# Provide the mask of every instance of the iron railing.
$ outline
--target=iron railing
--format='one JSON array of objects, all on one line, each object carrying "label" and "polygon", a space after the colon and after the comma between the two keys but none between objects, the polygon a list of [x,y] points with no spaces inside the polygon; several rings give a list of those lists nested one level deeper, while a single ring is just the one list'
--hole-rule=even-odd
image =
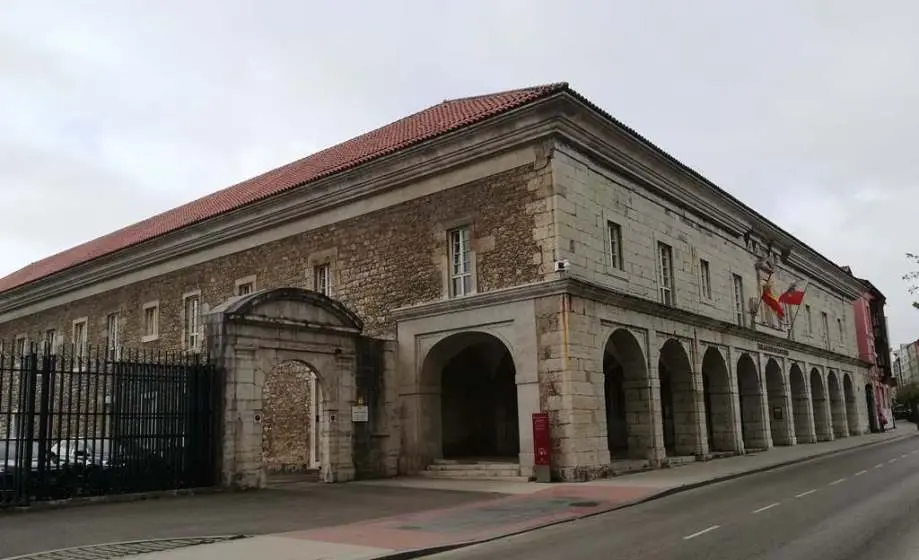
[{"label": "iron railing", "polygon": [[36,501],[209,486],[215,482],[217,375],[214,367],[198,354],[134,352],[127,349],[115,354],[103,348],[53,348],[45,344],[20,345],[3,344],[0,348],[14,348],[14,352],[0,353],[0,507],[27,505]]}]

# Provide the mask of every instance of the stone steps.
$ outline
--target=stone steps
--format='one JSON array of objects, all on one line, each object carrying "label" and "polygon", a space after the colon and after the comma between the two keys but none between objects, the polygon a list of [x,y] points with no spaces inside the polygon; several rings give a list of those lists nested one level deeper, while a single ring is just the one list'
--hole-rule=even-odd
[{"label": "stone steps", "polygon": [[482,480],[524,482],[528,481],[527,477],[520,476],[520,469],[519,464],[510,462],[464,460],[444,460],[440,459],[435,461],[424,470],[419,473],[422,477],[442,479],[469,480]]}]

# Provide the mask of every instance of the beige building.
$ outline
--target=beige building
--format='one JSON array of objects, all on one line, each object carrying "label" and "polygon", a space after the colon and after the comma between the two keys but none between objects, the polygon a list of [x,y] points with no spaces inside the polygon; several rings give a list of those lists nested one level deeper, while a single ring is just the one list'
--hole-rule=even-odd
[{"label": "beige building", "polygon": [[[226,484],[259,485],[270,472],[319,469],[325,481],[424,472],[433,476],[532,476],[534,461],[531,414],[550,413],[553,474],[567,480],[595,478],[614,471],[857,435],[867,431],[866,364],[858,359],[852,304],[864,288],[857,279],[620,123],[562,83],[445,102],[386,127],[35,264],[0,281],[0,338],[20,346],[53,328],[59,341],[150,349],[207,350],[225,371],[221,465]],[[773,264],[775,289],[808,279],[807,295],[793,328],[757,303],[763,273],[754,265],[763,258]]]}]

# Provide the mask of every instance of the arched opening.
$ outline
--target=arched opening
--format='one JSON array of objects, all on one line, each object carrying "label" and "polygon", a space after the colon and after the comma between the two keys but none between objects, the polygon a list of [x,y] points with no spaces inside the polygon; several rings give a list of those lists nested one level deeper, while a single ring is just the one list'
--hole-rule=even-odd
[{"label": "arched opening", "polygon": [[729,371],[721,352],[717,348],[709,347],[703,357],[702,368],[706,431],[710,452],[727,452],[739,450],[735,429],[735,421]]},{"label": "arched opening", "polygon": [[828,441],[833,439],[829,419],[830,417],[828,404],[823,380],[818,370],[813,368],[810,377],[812,406],[816,436],[818,441]]},{"label": "arched opening", "polygon": [[519,431],[517,403],[516,371],[511,353],[502,341],[490,334],[478,332],[465,332],[449,336],[435,345],[424,359],[423,374],[431,392],[439,393],[439,410],[428,410],[429,420],[439,424],[439,429],[432,430],[432,435],[440,437],[440,456],[445,459],[510,460],[519,461]]},{"label": "arched opening", "polygon": [[650,407],[648,374],[645,357],[640,345],[634,336],[626,329],[618,329],[609,336],[604,349],[603,363],[608,447],[612,459],[647,459],[653,450],[650,445],[652,432],[649,413]]},{"label": "arched opening", "polygon": [[281,478],[317,478],[320,461],[319,422],[321,403],[318,376],[311,367],[301,362],[289,360],[279,363],[266,373],[262,393],[262,462],[268,477],[275,481]]},{"label": "arched opening", "polygon": [[876,432],[880,431],[879,422],[876,405],[874,394],[874,389],[872,384],[867,384],[865,387],[865,397],[868,414],[870,431],[872,432]]},{"label": "arched opening", "polygon": [[772,440],[774,445],[793,445],[791,424],[793,420],[788,418],[787,401],[787,391],[780,367],[776,360],[770,358],[767,362],[765,369],[765,376],[769,410],[769,421]]},{"label": "arched opening", "polygon": [[858,405],[851,377],[847,374],[843,374],[843,388],[847,422],[850,435],[856,435],[860,433],[859,422]]},{"label": "arched opening", "polygon": [[849,437],[846,414],[846,408],[843,399],[842,390],[835,372],[830,371],[827,380],[827,384],[832,422],[832,430],[835,438]]},{"label": "arched opening", "polygon": [[748,354],[742,354],[738,361],[737,372],[742,433],[745,449],[749,450],[756,449],[767,449],[768,428],[765,424],[766,418],[764,407],[762,389],[755,363]]},{"label": "arched opening", "polygon": [[793,364],[789,371],[790,386],[796,439],[798,443],[812,443],[816,442],[816,438],[814,430],[813,419],[805,378],[803,372],[798,364]]},{"label": "arched opening", "polygon": [[702,451],[699,440],[697,410],[691,363],[685,350],[679,341],[669,338],[661,348],[658,364],[659,384],[664,445],[667,456],[694,456]]}]

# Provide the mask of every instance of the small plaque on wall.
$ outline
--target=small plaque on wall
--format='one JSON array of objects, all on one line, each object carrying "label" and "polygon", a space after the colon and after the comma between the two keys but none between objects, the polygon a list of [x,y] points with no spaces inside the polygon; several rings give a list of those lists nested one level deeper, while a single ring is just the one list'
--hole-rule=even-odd
[{"label": "small plaque on wall", "polygon": [[356,406],[351,406],[352,422],[369,422],[369,407],[365,405],[360,405]]},{"label": "small plaque on wall", "polygon": [[774,407],[773,410],[773,419],[776,420],[783,420],[783,409],[780,407]]}]

